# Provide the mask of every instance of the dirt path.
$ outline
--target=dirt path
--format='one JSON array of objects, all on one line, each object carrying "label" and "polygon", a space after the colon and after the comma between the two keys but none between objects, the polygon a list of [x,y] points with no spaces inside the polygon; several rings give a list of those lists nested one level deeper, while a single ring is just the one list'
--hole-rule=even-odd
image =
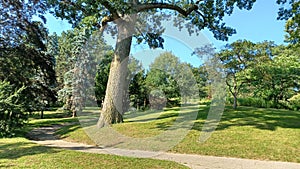
[{"label": "dirt path", "polygon": [[132,150],[128,150],[113,148],[104,148],[87,145],[78,143],[68,142],[60,139],[54,136],[54,132],[63,125],[53,125],[55,126],[37,128],[28,133],[28,137],[35,143],[47,146],[53,147],[57,147],[72,150],[91,153],[104,154],[112,154],[132,157],[147,158],[166,160],[174,161],[185,165],[191,168],[196,169],[300,169],[300,163],[279,162],[275,161],[265,161],[245,159],[234,158],[220,157],[207,156],[184,154],[180,154],[161,152],[162,153],[147,151]]}]

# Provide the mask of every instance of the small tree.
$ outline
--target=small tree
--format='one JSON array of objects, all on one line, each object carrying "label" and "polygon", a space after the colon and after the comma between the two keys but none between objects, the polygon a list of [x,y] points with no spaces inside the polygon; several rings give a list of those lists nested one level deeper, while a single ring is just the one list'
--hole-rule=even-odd
[{"label": "small tree", "polygon": [[14,130],[22,126],[27,119],[27,113],[24,112],[24,105],[22,102],[22,98],[20,98],[20,93],[26,88],[24,87],[23,87],[17,90],[14,90],[13,86],[8,82],[4,81],[0,81],[0,136],[3,137],[9,137],[15,135]]},{"label": "small tree", "polygon": [[237,107],[237,98],[241,88],[248,82],[248,79],[246,75],[245,76],[245,71],[249,66],[253,60],[255,55],[254,48],[255,44],[249,41],[243,40],[245,41],[238,41],[226,46],[226,49],[223,50],[217,54],[217,56],[221,61],[224,67],[226,74],[226,83],[230,92],[234,98],[233,107],[235,110]]},{"label": "small tree", "polygon": [[146,78],[145,71],[143,70],[141,70],[134,75],[130,83],[129,90],[130,100],[133,106],[138,110],[147,108],[149,100],[148,99],[147,94],[147,90],[145,82]]},{"label": "small tree", "polygon": [[197,83],[197,85],[199,89],[199,94],[200,98],[205,98],[209,97],[209,93],[208,76],[208,71],[207,73],[206,69],[204,65],[202,65],[198,67],[193,67],[191,64],[190,66],[192,70],[193,74],[193,76],[194,76]]}]

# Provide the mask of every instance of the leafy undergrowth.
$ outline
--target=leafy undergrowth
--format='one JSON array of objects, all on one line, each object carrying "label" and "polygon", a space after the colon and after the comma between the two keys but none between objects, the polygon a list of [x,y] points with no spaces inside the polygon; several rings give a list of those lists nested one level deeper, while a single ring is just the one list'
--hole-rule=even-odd
[{"label": "leafy undergrowth", "polygon": [[[216,130],[211,135],[209,139],[204,142],[199,141],[202,127],[205,122],[208,113],[209,107],[202,105],[199,109],[197,118],[192,128],[184,139],[170,150],[171,152],[182,153],[208,155],[247,158],[252,159],[300,162],[300,112],[287,110],[269,109],[246,107],[240,107],[236,110],[226,107],[221,120]],[[154,136],[162,133],[168,130],[174,123],[174,121],[177,117],[179,108],[167,109],[161,112],[141,112],[140,116],[129,114],[125,120],[125,123],[114,125],[113,129],[126,136],[134,138],[145,138]],[[70,141],[82,142],[86,143],[95,144],[92,138],[87,135],[85,131],[78,123],[69,127],[65,127],[58,132],[63,137]],[[190,111],[185,112],[189,113],[196,110],[192,106]]]}]

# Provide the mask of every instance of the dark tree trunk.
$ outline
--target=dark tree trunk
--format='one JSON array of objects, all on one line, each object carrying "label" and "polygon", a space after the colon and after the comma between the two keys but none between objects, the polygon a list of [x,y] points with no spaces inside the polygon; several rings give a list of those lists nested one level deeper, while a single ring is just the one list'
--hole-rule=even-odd
[{"label": "dark tree trunk", "polygon": [[233,90],[234,94],[233,92],[234,99],[233,108],[236,109],[237,109],[237,96],[238,92],[237,81],[235,77],[234,78],[234,92]]},{"label": "dark tree trunk", "polygon": [[111,64],[109,76],[106,91],[105,97],[102,110],[98,121],[97,126],[101,128],[101,127],[108,126],[112,124],[119,123],[123,122],[124,104],[124,99],[126,96],[127,89],[124,88],[128,87],[127,83],[128,61],[132,39],[131,33],[132,33],[133,24],[128,24],[130,23],[123,20],[118,22],[117,21],[118,31],[117,44],[116,44],[114,57]]},{"label": "dark tree trunk", "polygon": [[236,109],[237,109],[237,97],[235,93],[234,98],[233,108]]},{"label": "dark tree trunk", "polygon": [[75,110],[73,110],[72,113],[72,118],[78,117],[77,116],[77,114]]},{"label": "dark tree trunk", "polygon": [[44,117],[44,109],[41,110],[41,114],[40,118],[43,119]]}]

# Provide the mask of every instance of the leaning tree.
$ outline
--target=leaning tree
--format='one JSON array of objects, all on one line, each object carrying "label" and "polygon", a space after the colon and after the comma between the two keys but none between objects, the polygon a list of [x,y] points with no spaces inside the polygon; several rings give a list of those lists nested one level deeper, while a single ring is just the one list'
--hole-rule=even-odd
[{"label": "leaning tree", "polygon": [[[125,82],[127,76],[126,72],[131,45],[133,40],[137,40],[137,43],[147,43],[151,48],[163,47],[164,40],[161,35],[164,33],[163,20],[165,19],[174,18],[174,25],[180,29],[186,27],[190,33],[196,33],[200,30],[206,28],[211,31],[216,39],[221,40],[227,40],[229,36],[235,33],[234,29],[227,27],[223,21],[224,16],[232,14],[235,5],[240,9],[250,10],[256,0],[175,0],[171,1],[167,0],[130,0],[126,1],[116,0],[99,0],[95,1],[87,0],[47,0],[51,7],[51,9],[55,16],[66,19],[74,26],[85,26],[95,30],[106,31],[117,36],[116,41],[115,49],[111,65],[103,108],[98,123],[99,127],[107,126],[115,123],[119,123],[123,121],[122,116],[124,112],[122,112]],[[139,21],[144,26],[142,29],[136,30],[135,24]],[[160,19],[151,19],[152,16],[156,16]],[[115,28],[112,28],[110,23],[114,23]]]}]

